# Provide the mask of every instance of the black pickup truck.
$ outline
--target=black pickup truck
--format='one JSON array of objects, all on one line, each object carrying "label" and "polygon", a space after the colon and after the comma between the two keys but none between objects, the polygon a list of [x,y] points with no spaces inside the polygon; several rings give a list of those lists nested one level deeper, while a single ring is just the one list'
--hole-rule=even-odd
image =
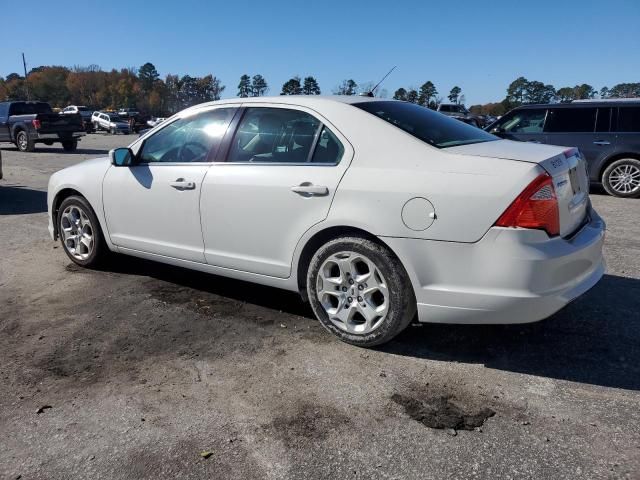
[{"label": "black pickup truck", "polygon": [[15,144],[20,151],[27,152],[33,151],[36,143],[43,143],[49,146],[57,142],[61,143],[65,151],[74,151],[77,147],[78,138],[85,134],[82,119],[79,114],[69,115],[61,115],[54,113],[49,104],[44,102],[18,101],[11,102],[0,102],[0,142],[10,142]]}]

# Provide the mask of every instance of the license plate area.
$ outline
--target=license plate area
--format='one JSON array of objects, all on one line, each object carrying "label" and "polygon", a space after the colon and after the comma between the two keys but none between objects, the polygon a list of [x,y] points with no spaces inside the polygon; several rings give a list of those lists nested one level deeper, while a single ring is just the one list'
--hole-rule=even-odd
[{"label": "license plate area", "polygon": [[578,174],[578,166],[569,169],[568,175],[569,174],[570,183],[574,196],[582,191],[582,186]]}]

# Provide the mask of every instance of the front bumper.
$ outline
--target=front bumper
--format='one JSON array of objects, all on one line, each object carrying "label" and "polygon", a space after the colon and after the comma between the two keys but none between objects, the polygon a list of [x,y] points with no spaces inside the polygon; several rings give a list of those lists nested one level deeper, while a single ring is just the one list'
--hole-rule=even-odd
[{"label": "front bumper", "polygon": [[509,324],[534,322],[548,317],[594,286],[604,274],[605,264],[602,251],[605,234],[605,223],[592,209],[589,222],[570,239],[556,238],[550,239],[543,231],[492,227],[480,241],[471,244],[392,238],[383,238],[402,260],[411,278],[417,301],[419,320],[423,322],[472,324]]}]

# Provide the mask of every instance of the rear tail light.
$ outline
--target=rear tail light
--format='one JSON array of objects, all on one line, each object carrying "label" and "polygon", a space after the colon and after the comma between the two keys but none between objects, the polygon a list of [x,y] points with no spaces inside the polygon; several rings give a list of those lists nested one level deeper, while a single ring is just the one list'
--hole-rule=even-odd
[{"label": "rear tail light", "polygon": [[33,119],[32,122],[32,124],[35,129],[39,129],[41,128],[41,124],[40,120],[36,119]]},{"label": "rear tail light", "polygon": [[495,225],[503,227],[514,227],[546,230],[549,236],[558,236],[560,231],[558,203],[552,179],[547,173],[542,173],[527,186],[522,193],[518,196],[497,221]]}]

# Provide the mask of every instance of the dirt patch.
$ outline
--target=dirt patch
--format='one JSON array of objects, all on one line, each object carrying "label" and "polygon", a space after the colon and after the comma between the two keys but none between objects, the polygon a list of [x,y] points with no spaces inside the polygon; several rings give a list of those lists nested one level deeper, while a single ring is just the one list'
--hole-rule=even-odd
[{"label": "dirt patch", "polygon": [[276,417],[265,429],[273,432],[284,441],[287,446],[294,446],[298,444],[300,440],[306,439],[316,441],[326,439],[333,431],[350,424],[350,419],[341,412],[333,408],[325,406],[320,406],[306,403],[297,407],[293,413]]},{"label": "dirt patch", "polygon": [[469,430],[482,426],[487,419],[495,415],[494,411],[486,407],[476,411],[466,410],[451,401],[451,397],[443,396],[434,397],[421,400],[396,393],[392,395],[391,399],[396,403],[404,407],[406,413],[413,419],[431,428],[440,429]]}]

